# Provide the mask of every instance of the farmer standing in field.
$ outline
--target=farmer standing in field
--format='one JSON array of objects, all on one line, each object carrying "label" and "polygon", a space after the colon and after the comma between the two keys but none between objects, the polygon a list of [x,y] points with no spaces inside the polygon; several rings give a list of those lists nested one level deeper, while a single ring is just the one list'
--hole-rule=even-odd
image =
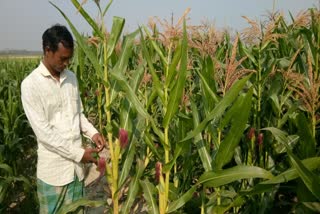
[{"label": "farmer standing in field", "polygon": [[[102,150],[105,144],[105,140],[83,114],[77,79],[74,73],[66,69],[73,55],[74,47],[73,38],[71,34],[65,26],[55,25],[46,30],[42,36],[42,43],[44,56],[38,67],[29,74],[23,81],[21,85],[21,94],[23,107],[27,117],[36,136],[38,144],[37,183],[37,190],[40,206],[40,213],[55,213],[63,206],[83,197],[84,184],[83,186],[84,173],[82,165],[85,163],[96,163],[96,159],[92,158],[92,153],[96,153]],[[81,133],[91,138],[97,147],[95,148],[82,148]]]}]

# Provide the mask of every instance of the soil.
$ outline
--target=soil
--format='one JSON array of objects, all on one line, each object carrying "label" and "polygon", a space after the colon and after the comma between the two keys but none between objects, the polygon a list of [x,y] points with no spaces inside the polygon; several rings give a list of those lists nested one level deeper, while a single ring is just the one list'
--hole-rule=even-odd
[{"label": "soil", "polygon": [[[105,176],[99,177],[100,175],[99,170],[98,172],[97,167],[95,164],[91,164],[86,166],[85,189],[85,193],[86,197],[90,200],[99,201],[107,201],[107,204],[111,205],[112,202],[110,190],[108,189],[108,185]],[[86,213],[89,214],[99,214],[110,213],[110,211],[107,207],[103,206],[102,207],[98,207],[96,208],[90,207],[86,209]],[[135,206],[135,211],[132,211],[132,213],[137,214],[145,214],[147,213],[147,209],[146,204],[144,200],[140,200]],[[109,155],[106,149],[103,150],[103,151],[99,153],[99,156],[107,159]]]},{"label": "soil", "polygon": [[[91,165],[88,169],[88,173],[85,180],[85,192],[86,196],[89,200],[102,201],[107,201],[107,202],[110,206],[112,202],[111,199],[111,195],[109,190],[108,192],[108,187],[107,182],[104,176],[99,179],[99,173],[96,169],[96,165]],[[147,208],[146,204],[144,200],[140,200],[135,206],[135,207],[134,211],[129,212],[131,213],[138,214],[147,214]],[[97,208],[89,207],[85,210],[87,214],[99,214],[110,213],[110,211],[107,207],[103,206],[101,207],[95,207]]]},{"label": "soil", "polygon": [[[108,195],[105,189],[106,189],[107,183],[105,177],[101,177],[103,178],[98,181],[100,182],[94,182],[89,185],[88,184],[85,188],[85,192],[86,196],[89,200],[101,201],[105,201],[110,200],[110,196],[108,200]],[[105,207],[103,205],[102,207],[92,208],[87,208],[87,214],[98,214],[107,213],[107,211]]]},{"label": "soil", "polygon": [[[107,201],[107,199],[110,205],[111,201],[111,195],[108,195],[107,191],[107,183],[105,177],[99,177],[100,175],[99,170],[98,172],[97,167],[95,164],[91,164],[86,166],[85,188],[85,193],[86,197],[90,200],[99,201]],[[103,207],[91,208],[87,208],[87,214],[98,214],[107,213],[106,207],[102,206]],[[104,157],[107,158],[108,154],[108,152],[104,149],[99,155]]]}]

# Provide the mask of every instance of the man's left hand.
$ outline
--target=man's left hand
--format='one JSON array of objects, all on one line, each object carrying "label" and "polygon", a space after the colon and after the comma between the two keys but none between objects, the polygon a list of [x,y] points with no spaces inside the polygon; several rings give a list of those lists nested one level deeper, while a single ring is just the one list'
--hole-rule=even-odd
[{"label": "man's left hand", "polygon": [[100,133],[96,133],[92,138],[92,141],[96,144],[96,148],[97,148],[99,152],[104,148],[105,144],[106,143],[104,138]]}]

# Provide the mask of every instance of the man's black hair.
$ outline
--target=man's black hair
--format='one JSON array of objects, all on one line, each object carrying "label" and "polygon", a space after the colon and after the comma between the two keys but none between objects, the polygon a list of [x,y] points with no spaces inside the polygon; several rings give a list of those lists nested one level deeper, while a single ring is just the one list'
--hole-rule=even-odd
[{"label": "man's black hair", "polygon": [[74,48],[73,38],[71,34],[65,26],[58,24],[56,24],[49,28],[43,33],[42,38],[42,46],[44,53],[45,51],[46,46],[47,47],[53,52],[57,51],[58,47],[58,44],[61,42],[65,48],[72,49]]}]

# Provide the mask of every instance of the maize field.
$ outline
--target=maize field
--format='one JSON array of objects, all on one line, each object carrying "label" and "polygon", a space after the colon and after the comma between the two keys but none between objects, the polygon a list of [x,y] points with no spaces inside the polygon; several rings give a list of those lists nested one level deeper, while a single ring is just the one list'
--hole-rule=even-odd
[{"label": "maize field", "polygon": [[[74,37],[76,46],[72,62],[68,68],[77,74],[85,114],[106,138],[109,157],[104,160],[104,176],[107,186],[104,191],[108,200],[83,199],[62,208],[61,213],[71,212],[80,206],[91,207],[103,207],[106,213],[140,213],[145,212],[154,214],[177,213],[317,213],[320,209],[320,13],[316,8],[308,9],[287,21],[280,13],[269,14],[268,19],[261,23],[245,17],[249,27],[236,34],[225,31],[219,31],[209,24],[193,26],[187,24],[188,9],[176,23],[154,20],[130,33],[124,34],[125,19],[113,16],[112,26],[105,26],[104,18],[111,3],[95,1],[100,12],[100,20],[93,20],[98,14],[89,14],[77,0],[71,0],[75,11],[79,12],[92,28],[92,35],[84,36],[68,17],[67,12],[51,3],[65,19]],[[35,169],[36,165],[36,140],[23,112],[20,97],[20,84],[23,78],[37,66],[40,58],[30,59],[0,58],[0,212],[22,211],[32,214],[37,206]]]}]

